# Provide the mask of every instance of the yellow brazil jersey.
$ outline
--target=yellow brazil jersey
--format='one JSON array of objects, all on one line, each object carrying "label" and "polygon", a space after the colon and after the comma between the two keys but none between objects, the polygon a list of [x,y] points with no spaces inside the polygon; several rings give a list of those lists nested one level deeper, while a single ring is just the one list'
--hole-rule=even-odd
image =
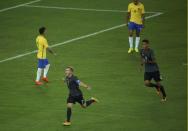
[{"label": "yellow brazil jersey", "polygon": [[46,49],[48,48],[48,44],[47,40],[44,36],[40,35],[39,36],[38,35],[36,39],[37,49],[38,47],[37,58],[40,59],[46,59]]},{"label": "yellow brazil jersey", "polygon": [[144,5],[141,3],[139,2],[136,6],[133,2],[129,4],[128,7],[128,11],[130,14],[130,22],[133,22],[137,24],[141,24],[139,25],[143,24],[142,20],[142,16],[145,12]]}]

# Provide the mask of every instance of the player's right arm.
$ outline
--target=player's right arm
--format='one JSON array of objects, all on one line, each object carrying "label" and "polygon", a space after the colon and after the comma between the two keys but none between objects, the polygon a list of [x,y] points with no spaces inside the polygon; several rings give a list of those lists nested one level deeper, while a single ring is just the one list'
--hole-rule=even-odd
[{"label": "player's right arm", "polygon": [[127,21],[127,27],[130,21],[130,12],[127,12],[127,19],[126,23]]},{"label": "player's right arm", "polygon": [[144,63],[144,59],[142,55],[142,50],[140,50],[140,60],[141,66],[143,66],[145,62]]},{"label": "player's right arm", "polygon": [[141,66],[145,65],[143,64],[145,63],[143,58],[141,56],[140,60],[141,62]]},{"label": "player's right arm", "polygon": [[142,73],[144,63],[144,59],[141,57],[140,59],[141,63],[139,67],[139,69]]},{"label": "player's right arm", "polygon": [[131,7],[129,3],[128,8],[127,15],[127,19],[126,20],[128,26],[129,21],[130,23],[131,11]]}]

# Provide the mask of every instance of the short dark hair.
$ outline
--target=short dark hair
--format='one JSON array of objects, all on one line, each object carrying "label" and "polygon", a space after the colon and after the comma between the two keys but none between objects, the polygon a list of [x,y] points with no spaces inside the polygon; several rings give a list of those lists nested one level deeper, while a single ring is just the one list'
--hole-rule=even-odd
[{"label": "short dark hair", "polygon": [[74,71],[73,67],[69,66],[68,65],[67,69],[70,69],[73,73]]},{"label": "short dark hair", "polygon": [[148,39],[144,39],[144,40],[141,41],[143,42],[149,44],[149,40]]},{"label": "short dark hair", "polygon": [[46,27],[41,27],[40,26],[39,31],[40,34],[44,34],[44,33],[46,29]]}]

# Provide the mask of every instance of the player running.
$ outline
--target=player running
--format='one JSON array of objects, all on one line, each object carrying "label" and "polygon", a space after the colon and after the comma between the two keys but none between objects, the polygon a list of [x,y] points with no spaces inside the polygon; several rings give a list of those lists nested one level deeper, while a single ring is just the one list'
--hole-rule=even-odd
[{"label": "player running", "polygon": [[62,124],[65,126],[69,126],[71,125],[71,121],[70,121],[72,113],[72,108],[74,103],[75,104],[76,102],[80,104],[81,106],[81,107],[85,108],[89,106],[93,103],[97,102],[99,101],[95,98],[91,97],[91,99],[87,101],[84,100],[82,92],[79,88],[79,86],[81,86],[89,90],[91,89],[91,87],[85,84],[78,79],[73,73],[73,71],[74,71],[72,67],[68,67],[65,69],[65,73],[66,77],[65,81],[68,87],[69,91],[69,95],[67,99],[67,120]]},{"label": "player running", "polygon": [[46,82],[49,82],[47,76],[47,75],[50,65],[47,58],[46,57],[46,51],[47,49],[50,53],[55,55],[55,53],[49,48],[47,40],[45,37],[46,29],[45,27],[41,27],[39,30],[39,34],[36,39],[37,48],[38,48],[37,54],[38,62],[38,66],[37,75],[35,83],[37,85],[41,85],[43,84],[40,80],[42,72],[43,70],[43,75],[42,80]]},{"label": "player running", "polygon": [[[139,48],[140,38],[140,33],[141,31],[144,27],[144,23],[145,19],[144,15],[145,11],[144,6],[139,0],[133,0],[133,2],[128,5],[127,23],[127,24],[129,31],[129,43],[130,47],[128,51],[128,53],[132,53],[134,50],[138,53],[139,51],[138,46]],[[133,36],[134,31],[136,31],[136,36],[135,45],[135,49],[133,46],[133,41],[134,43]]]},{"label": "player running", "polygon": [[[161,95],[162,92],[162,97],[161,101],[163,102],[166,101],[166,95],[165,90],[163,86],[160,82],[161,80],[159,68],[157,63],[155,57],[153,50],[149,47],[149,40],[146,39],[142,41],[142,47],[143,47],[140,52],[141,58],[141,66],[145,65],[145,69],[144,80],[145,86],[150,87],[155,87],[157,91],[157,94],[160,95]],[[157,84],[152,83],[151,80],[154,79],[156,83]]]}]

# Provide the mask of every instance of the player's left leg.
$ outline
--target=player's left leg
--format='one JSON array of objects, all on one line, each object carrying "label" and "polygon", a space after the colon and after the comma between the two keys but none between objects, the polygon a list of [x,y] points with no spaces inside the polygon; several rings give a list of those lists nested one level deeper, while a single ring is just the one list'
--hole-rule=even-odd
[{"label": "player's left leg", "polygon": [[151,80],[153,79],[154,75],[154,73],[152,72],[145,72],[144,77],[144,82],[145,86],[150,87],[152,87],[156,88],[158,96],[160,94],[160,90],[157,85],[157,84],[152,83]]},{"label": "player's left leg", "polygon": [[44,62],[45,66],[43,74],[43,76],[42,80],[46,82],[50,82],[49,81],[47,77],[48,72],[50,67],[50,63],[49,65],[48,59],[45,59]]},{"label": "player's left leg", "polygon": [[81,107],[85,108],[96,102],[99,102],[99,100],[93,97],[92,96],[89,100],[85,101],[83,97],[84,96],[79,96],[79,99],[78,97],[77,101],[81,106]]},{"label": "player's left leg", "polygon": [[160,82],[159,80],[158,82],[156,82],[158,87],[159,87],[162,94],[162,98],[161,101],[164,102],[166,101],[166,93],[164,87]]},{"label": "player's left leg", "polygon": [[135,52],[137,52],[138,54],[139,50],[138,47],[139,49],[140,37],[140,33],[143,27],[142,25],[136,25],[136,34],[135,47]]},{"label": "player's left leg", "polygon": [[90,99],[86,101],[86,107],[90,106],[92,103],[99,102],[99,100],[93,97],[90,98]]},{"label": "player's left leg", "polygon": [[156,73],[155,71],[154,79],[156,82],[156,84],[160,90],[160,91],[162,94],[162,101],[161,99],[162,102],[166,101],[166,93],[164,87],[161,83],[161,80],[160,73],[158,70]]}]

